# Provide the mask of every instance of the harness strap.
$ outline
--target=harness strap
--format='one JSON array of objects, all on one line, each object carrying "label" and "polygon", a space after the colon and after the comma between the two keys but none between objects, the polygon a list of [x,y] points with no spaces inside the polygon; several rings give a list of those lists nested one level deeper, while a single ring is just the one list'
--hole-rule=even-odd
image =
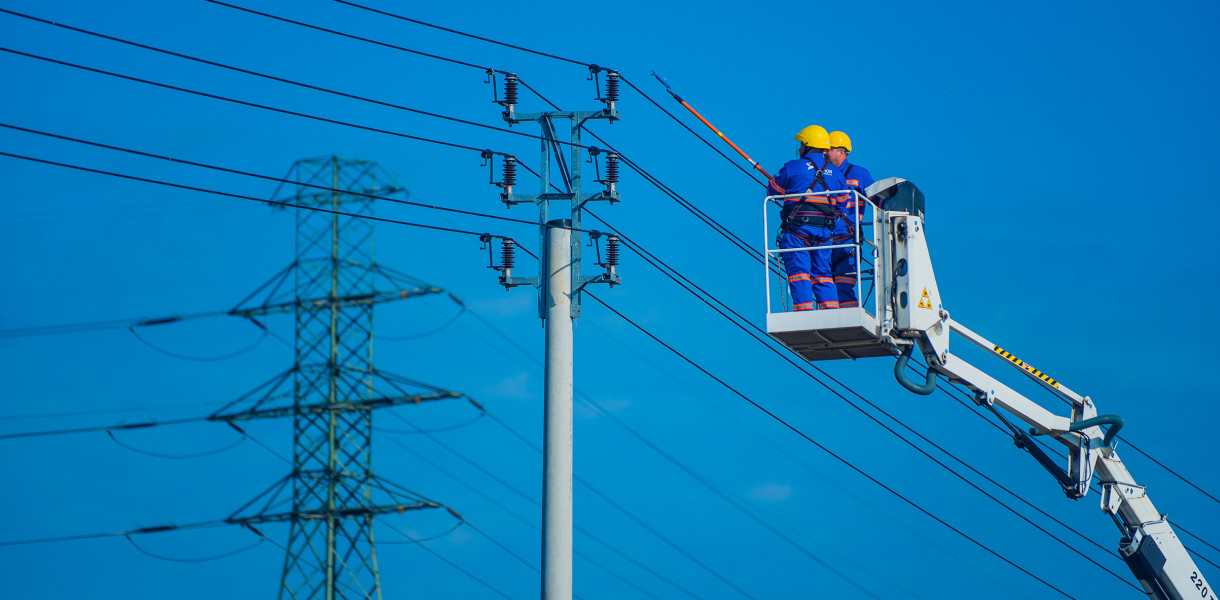
[{"label": "harness strap", "polygon": [[[825,184],[824,177],[822,170],[825,165],[820,166],[811,158],[806,155],[803,159],[816,169],[816,174],[814,180],[807,189],[806,192],[813,192],[817,185],[821,184],[825,191],[829,191]],[[802,197],[792,210],[788,213],[784,220],[783,226],[787,227],[808,201],[808,197]],[[819,210],[818,213],[833,215],[833,212],[829,213]]]}]

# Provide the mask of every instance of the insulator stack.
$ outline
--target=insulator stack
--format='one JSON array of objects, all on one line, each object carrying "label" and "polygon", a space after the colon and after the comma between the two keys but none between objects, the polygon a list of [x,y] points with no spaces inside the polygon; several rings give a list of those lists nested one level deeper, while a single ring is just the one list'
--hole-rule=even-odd
[{"label": "insulator stack", "polygon": [[504,99],[502,103],[505,108],[503,116],[506,120],[512,119],[515,114],[515,106],[518,100],[518,77],[514,74],[506,74],[504,80]]},{"label": "insulator stack", "polygon": [[619,263],[619,245],[620,241],[618,235],[607,235],[607,248],[605,266],[607,275],[612,279],[616,276],[616,268]]},{"label": "insulator stack", "polygon": [[615,152],[606,152],[606,158],[605,177],[604,181],[606,185],[606,193],[613,196],[616,192],[616,185],[619,179],[619,155]]},{"label": "insulator stack", "polygon": [[502,280],[507,281],[511,276],[512,269],[515,265],[515,241],[511,238],[507,238],[502,241],[501,264]]},{"label": "insulator stack", "polygon": [[506,201],[513,195],[513,187],[516,182],[516,174],[517,162],[514,156],[506,156],[503,161],[502,170],[502,181],[500,185],[503,189],[501,198]]},{"label": "insulator stack", "polygon": [[619,97],[619,89],[620,75],[615,71],[607,71],[606,90],[604,100],[609,110],[613,112],[616,108],[616,103]]}]

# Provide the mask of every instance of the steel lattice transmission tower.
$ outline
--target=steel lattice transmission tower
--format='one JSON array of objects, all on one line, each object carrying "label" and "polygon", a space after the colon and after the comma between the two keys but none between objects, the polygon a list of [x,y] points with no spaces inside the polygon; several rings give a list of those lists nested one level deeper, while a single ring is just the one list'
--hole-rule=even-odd
[{"label": "steel lattice transmission tower", "polygon": [[[463,397],[458,394],[375,369],[373,361],[373,308],[380,303],[444,291],[375,263],[373,221],[362,217],[373,215],[374,196],[383,197],[403,191],[374,162],[330,157],[297,161],[286,178],[298,183],[279,187],[274,199],[320,210],[296,209],[296,261],[235,308],[234,312],[251,318],[262,313],[291,312],[295,315],[295,359],[292,368],[222,409],[213,418],[230,420],[291,416],[293,421],[292,472],[235,513],[229,520],[246,524],[288,521],[290,529],[279,595],[281,599],[317,599],[382,598],[372,522],[380,514],[441,505],[376,476],[372,468],[373,410],[402,404]],[[282,509],[290,494],[291,511]]]}]

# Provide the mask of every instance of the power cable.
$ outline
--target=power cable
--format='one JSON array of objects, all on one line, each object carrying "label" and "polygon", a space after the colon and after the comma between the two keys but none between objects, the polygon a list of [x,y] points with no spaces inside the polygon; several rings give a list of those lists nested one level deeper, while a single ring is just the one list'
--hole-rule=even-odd
[{"label": "power cable", "polygon": [[456,323],[459,318],[466,313],[466,307],[462,306],[459,311],[440,325],[422,332],[400,336],[393,336],[373,335],[376,340],[399,342],[397,341],[405,341],[423,338],[437,333]]},{"label": "power cable", "polygon": [[[619,153],[620,157],[627,164],[642,175],[653,184],[676,200],[683,206],[689,210],[719,233],[724,236],[735,244],[738,245],[749,254],[759,260],[762,260],[739,238],[714,220],[707,220],[711,217],[707,217],[705,213],[696,209],[688,202],[675,192],[662,184],[653,176],[645,171],[640,167],[621,153]],[[461,35],[465,35],[490,42],[508,46],[549,57],[553,58],[557,58],[561,60],[568,60],[548,54],[521,48],[480,37],[433,25],[416,20],[386,12],[374,9],[353,3],[345,2],[341,2],[357,8],[361,8],[389,16],[402,19],[431,27],[435,27]],[[249,10],[233,5],[215,0],[207,0],[210,2],[220,5],[241,10],[255,14],[304,26],[309,27],[313,27],[306,24],[294,21],[284,19],[265,13]],[[549,139],[539,136],[534,136],[530,134],[524,134],[521,132],[478,124],[477,125],[494,129],[501,131],[507,131],[513,133],[525,135],[538,139],[545,140]],[[557,110],[559,109],[554,103],[547,99],[530,86],[521,82],[528,89],[536,94],[548,104]],[[633,84],[628,82],[629,86],[648,99],[656,106],[661,107],[658,103]],[[753,176],[736,162],[717,150],[718,153],[744,172],[754,180]],[[418,52],[398,46],[384,44],[371,40],[366,40],[365,41],[393,48],[410,52]],[[613,146],[610,146],[604,139],[592,132],[582,126],[583,129],[593,135],[593,137],[611,149],[614,150]],[[591,65],[577,61],[573,61],[569,60],[569,62],[586,66],[591,66]],[[551,140],[561,144],[574,145],[569,142],[565,142],[561,140]],[[346,35],[341,33],[330,30],[323,30],[341,35]],[[694,134],[710,146],[711,144],[696,134]],[[590,146],[586,146],[577,144],[577,146],[588,149]],[[442,115],[432,115],[444,118],[449,118]],[[484,68],[476,65],[466,65],[469,66],[474,66],[478,68]],[[537,174],[527,167],[528,170],[532,173]],[[377,101],[370,100],[370,101],[385,104]],[[149,48],[155,50],[160,51],[159,49],[153,48]],[[248,72],[241,69],[237,69],[243,72]],[[671,114],[671,118],[677,119]],[[669,113],[662,108],[663,112]],[[217,65],[221,67],[226,65]],[[415,109],[406,109],[410,111]],[[439,58],[443,59],[443,57],[435,57]],[[289,83],[297,83],[293,82],[289,81]],[[262,74],[252,73],[258,75]],[[184,57],[185,58],[192,58],[190,57]],[[714,146],[711,147],[715,150]],[[274,78],[278,80],[280,78]],[[691,133],[694,133],[692,129]]]},{"label": "power cable", "polygon": [[[433,24],[365,6],[345,0],[334,0],[338,3],[402,20],[486,42],[541,56],[587,67],[595,66],[591,64],[507,43],[467,33]],[[206,0],[213,3],[231,6],[215,0]]]},{"label": "power cable", "polygon": [[[467,523],[463,521],[458,521],[448,529],[438,534],[426,537],[418,538],[413,538],[399,532],[406,539],[402,540],[392,540],[378,539],[376,544],[418,544],[423,542],[436,540],[450,535]],[[385,524],[385,520],[377,516],[376,520]]]},{"label": "power cable", "polygon": [[253,436],[252,436],[241,427],[230,420],[226,420],[225,423],[237,431],[243,436],[270,453],[277,458],[290,466],[294,466],[293,461],[284,456],[277,451]]},{"label": "power cable", "polygon": [[232,556],[248,551],[261,544],[267,538],[263,538],[247,546],[228,552],[218,555],[200,558],[186,559],[170,557],[162,555],[155,554],[141,547],[130,535],[126,535],[125,538],[134,548],[144,555],[161,560],[165,561],[181,563],[198,563],[214,561]]},{"label": "power cable", "polygon": [[[418,137],[378,128],[356,124],[242,100],[114,72],[0,46],[1,51],[86,71],[204,97],[314,120],[412,139],[482,152],[482,149]],[[345,97],[435,118],[538,140],[549,141],[563,145],[588,148],[588,146],[550,139],[521,131],[503,128],[368,98],[239,68],[130,42],[149,49],[239,72]]]},{"label": "power cable", "polygon": [[246,353],[254,349],[262,343],[268,336],[268,332],[265,328],[262,334],[251,344],[241,349],[232,352],[217,356],[209,357],[200,357],[181,354],[169,351],[154,344],[140,335],[136,330],[134,326],[128,327],[128,331],[138,340],[146,346],[158,352],[171,357],[179,359],[203,362],[214,362],[233,358]]},{"label": "power cable", "polygon": [[[422,434],[430,440],[523,499],[541,509],[541,503],[534,498],[462,454],[430,434]],[[664,575],[602,541],[587,530],[579,526],[574,526],[574,529],[589,537],[635,565],[693,598],[699,597],[679,584],[671,580]],[[410,426],[414,426],[409,422],[393,413],[388,413]]]},{"label": "power cable", "polygon": [[[423,454],[411,448],[394,437],[388,435],[386,439],[413,455],[418,459],[473,493],[518,521],[536,531],[541,532],[540,527],[508,508],[502,503],[452,474],[451,470],[439,465]],[[644,596],[660,600],[628,579],[610,570],[602,564],[602,561],[594,560],[577,549],[574,549],[574,554],[585,560],[591,565],[602,570],[613,577],[635,589]],[[594,540],[602,544],[599,540]]]},{"label": "power cable", "polygon": [[371,429],[385,433],[389,433],[407,435],[444,432],[456,430],[467,427],[476,423],[486,416],[486,412],[481,412],[480,414],[469,420],[455,425],[430,429],[400,430],[376,426]]},{"label": "power cable", "polygon": [[[475,236],[489,235],[485,233],[404,221],[329,209],[261,198],[211,189],[108,171],[0,151],[0,156],[4,156],[81,171],[110,176],[191,191],[207,193],[220,196],[257,202],[271,205],[305,210],[380,222]],[[494,238],[505,238],[500,235],[490,235]]]},{"label": "power cable", "polygon": [[652,104],[723,158],[745,174],[752,180],[765,187],[767,183],[756,178],[752,172],[724,153],[711,142],[698,133],[677,117],[671,113],[649,95],[635,85],[620,73],[618,78],[646,99]]},{"label": "power cable", "polygon": [[[538,225],[537,221],[513,218],[418,202],[352,190],[348,190],[254,173],[237,169],[193,161],[97,142],[81,139],[0,122],[1,127],[76,143],[213,170],[333,193],[338,193],[410,206],[460,214],[525,225]],[[85,168],[17,155],[7,155],[49,164],[143,181],[250,200],[287,207],[302,208],[346,216],[381,221],[388,220],[368,215],[360,215],[238,195],[113,173]],[[389,220],[389,222],[454,232],[463,232],[460,230]],[[537,176],[537,172],[518,160],[517,164]],[[588,230],[569,227],[558,227],[573,231],[588,232]],[[492,234],[477,234],[498,238],[506,237]]]},{"label": "power cable", "polygon": [[[690,289],[688,285],[698,290],[754,329],[762,331],[704,290],[675,271],[685,284],[652,262],[656,257],[650,254],[646,257],[639,247],[608,223],[601,221],[619,234],[624,246],[634,251],[685,289],[764,346],[884,429],[907,444],[918,452],[1016,516],[1088,561],[1135,589],[1139,589],[1123,577],[1053,534],[948,466],[908,439],[830,387],[788,356],[742,325]],[[870,406],[964,466],[1040,513],[1105,551],[1104,547],[1031,503],[973,467],[859,394],[818,367],[812,366],[815,370],[845,389]],[[665,265],[672,272],[672,267]]]},{"label": "power cable", "polygon": [[835,453],[800,430],[731,386],[640,326],[635,322],[600,299],[592,291],[583,292],[654,341],[668,350],[765,414],[846,466],[919,511],[1001,560],[1062,595],[1069,598],[1073,597],[1057,587],[1017,564],[1003,555],[936,516],[920,505],[876,479],[846,459]]},{"label": "power cable", "polygon": [[1126,438],[1119,436],[1119,439],[1125,443],[1135,451],[1170,473],[1210,499],[1215,502],[1220,503],[1220,499],[1208,492],[1185,477],[1153,457],[1149,454],[1133,444]]},{"label": "power cable", "polygon": [[208,421],[211,417],[204,416],[160,421],[153,420],[134,423],[50,430],[34,431],[0,434],[0,439],[10,439],[36,437],[117,430],[126,430],[146,428],[157,426],[181,424]]},{"label": "power cable", "polygon": [[[118,42],[130,44],[143,48],[215,66],[291,84],[361,100],[444,119],[515,134],[542,140],[549,140],[547,138],[513,130],[505,129],[429,112],[398,105],[387,103],[315,86],[252,71],[178,53],[105,35],[82,29],[56,23],[12,11],[5,10],[7,13],[49,24],[63,27],[86,34],[98,36]],[[287,110],[216,95],[160,83],[84,66],[76,64],[0,47],[1,50],[66,66],[83,69],[89,71],[118,77],[147,84],[199,95],[215,99],[223,100],[297,116],[316,119],[336,124],[340,124],[393,135],[404,135],[391,131],[348,123]],[[719,233],[732,241],[752,256],[759,260],[763,260],[754,254],[743,241],[721,226],[713,220],[709,220],[703,212],[696,209],[674,192],[665,187],[654,177],[644,171],[620,153],[620,157],[630,166],[639,172],[672,197]],[[550,140],[557,143],[569,145],[574,145],[584,148],[590,147],[559,140]],[[216,4],[244,10],[237,6],[213,0],[208,0]],[[278,18],[271,15],[255,11],[246,11],[272,18]],[[424,140],[453,146],[455,145],[435,140]],[[594,133],[594,137],[603,143],[607,142]],[[478,150],[467,146],[457,146],[472,150]],[[553,103],[543,98],[550,105],[557,108]],[[632,85],[633,89],[643,94],[639,89]],[[367,8],[354,4],[350,5],[360,8]],[[424,139],[411,136],[405,136],[414,139]],[[410,51],[404,48],[395,47],[399,49]],[[413,22],[417,21],[400,17]],[[460,32],[446,29],[446,31]],[[576,64],[589,65],[577,62]],[[528,88],[536,92],[533,88]],[[293,21],[289,21],[295,23],[300,23]]]},{"label": "power cable", "polygon": [[1220,548],[1218,548],[1210,543],[1199,536],[1183,528],[1178,524],[1175,523],[1175,527],[1181,530],[1202,543],[1209,548],[1216,552],[1220,552]]},{"label": "power cable", "polygon": [[152,409],[175,408],[192,408],[218,406],[225,402],[207,402],[203,403],[190,403],[166,405],[91,410],[28,414],[0,416],[0,422],[18,420],[73,417],[128,412],[138,412]]},{"label": "power cable", "polygon": [[354,190],[348,190],[272,176],[211,164],[194,161],[98,142],[0,122],[0,127],[90,146],[212,170],[254,178],[275,183],[288,184],[333,193],[337,193],[398,204],[490,219],[500,221],[530,225],[537,225],[536,221],[507,217],[424,203]]},{"label": "power cable", "polygon": [[463,520],[471,529],[477,532],[489,541],[511,556],[537,573],[541,574],[541,569],[485,532],[466,521]]},{"label": "power cable", "polygon": [[[799,364],[775,348],[761,337],[762,330],[722,302],[653,255],[640,247],[616,228],[590,211],[586,211],[617,233],[624,246],[635,252],[676,283],[739,328],[839,398],[937,464],[1014,514],[1084,558],[1129,585],[1136,587],[1124,578],[1049,532],[938,460],[909,440],[848,399],[832,389]],[[969,469],[1040,513],[1105,551],[1104,547],[1026,500],[960,459],[923,435],[816,366],[811,366],[816,371],[845,389],[870,406]],[[696,294],[695,289],[721,306],[722,310]],[[724,310],[736,316],[740,323],[730,318]],[[758,333],[752,333],[741,323],[745,323]]]},{"label": "power cable", "polygon": [[[445,27],[345,0],[333,0],[339,3],[370,12],[493,44],[569,63],[592,68],[612,70],[592,64],[511,44]],[[694,136],[757,183],[765,187],[766,183],[759,180],[752,173],[730,157],[671,113],[649,95],[629,81],[621,72],[616,71],[621,80]],[[418,54],[420,52],[370,40],[364,40],[372,43]],[[542,97],[537,91],[519,80],[522,85]],[[437,56],[431,57],[452,62],[459,62]],[[215,0],[207,0],[213,3],[232,6]],[[271,18],[278,18],[271,15],[263,14]],[[480,68],[475,65],[465,65]]]},{"label": "power cable", "polygon": [[[509,600],[513,599],[505,593],[488,582],[427,546],[426,544],[420,543],[415,546],[424,550],[481,585],[494,592],[500,596]],[[384,520],[379,520],[385,525],[393,531],[406,538],[410,539],[412,537],[392,526],[387,524]]]},{"label": "power cable", "polygon": [[159,533],[171,531],[210,528],[229,526],[233,524],[223,520],[214,520],[181,525],[169,524],[165,525],[145,527],[124,531],[83,534],[19,540],[0,541],[0,547],[9,546],[25,545],[78,540]]},{"label": "power cable", "polygon": [[270,106],[162,83],[68,62],[11,49],[0,46],[0,51],[100,74],[208,98],[312,120],[390,135],[397,137],[479,152],[482,153],[485,149],[412,135],[328,118]]},{"label": "power cable", "polygon": [[218,454],[234,448],[248,439],[245,437],[238,438],[235,442],[231,443],[217,449],[195,453],[179,455],[172,455],[152,452],[143,450],[127,444],[118,439],[114,434],[112,430],[105,430],[109,438],[122,448],[141,454],[154,457],[167,459],[180,460],[190,459],[208,456]]},{"label": "power cable", "polygon": [[[650,441],[644,436],[613,415],[609,411],[577,388],[576,394],[580,399],[594,409],[606,415],[610,420],[633,436],[640,439],[643,444],[683,470],[689,472],[690,468],[683,464],[674,457]],[[477,312],[471,311],[471,315],[480,320],[484,326],[517,350],[518,354],[529,358],[535,366],[542,367],[542,361],[493,324],[480,316]],[[538,448],[522,434],[491,413],[487,416],[526,444],[538,451]],[[717,494],[723,496],[723,492],[698,476],[694,476],[697,481]],[[850,558],[837,554],[833,550],[827,549],[838,558],[850,563],[854,566],[868,572],[868,568],[855,563]],[[812,469],[766,438],[761,438],[766,442],[772,443],[774,447],[784,453],[807,469]],[[501,350],[497,350],[512,360],[516,357]],[[886,580],[883,576],[870,572],[869,574],[881,580]],[[899,590],[900,586],[890,581],[885,581]],[[912,596],[916,596],[908,590],[902,590]],[[531,366],[518,361],[523,366],[528,368]],[[739,426],[746,427],[741,422],[735,421]],[[821,545],[818,541],[809,540],[813,543]],[[491,344],[480,338],[485,343],[494,348]],[[793,531],[799,535],[805,536],[798,531]]]},{"label": "power cable", "polygon": [[477,69],[487,72],[509,75],[509,72],[412,49],[323,27],[302,22],[240,6],[216,0],[205,0],[211,3],[286,23],[311,29],[359,41],[452,63]]},{"label": "power cable", "polygon": [[[870,597],[879,598],[876,594],[846,576],[831,565],[798,544],[781,531],[762,520],[737,501],[720,490],[689,468],[673,459],[650,442],[637,434],[637,438],[654,450],[670,459],[672,463],[715,493],[732,506],[821,566]],[[712,574],[739,593],[748,598],[754,597],[739,586],[724,577],[715,570],[664,536],[581,477],[575,476],[576,480],[604,501],[652,534],[668,544],[697,565]],[[502,420],[489,413],[490,419],[541,455],[544,451]],[[610,415],[608,411],[586,398],[585,401],[626,429],[625,425]]]},{"label": "power cable", "polygon": [[212,311],[152,318],[122,319],[22,328],[16,329],[0,330],[0,339],[42,335],[50,335],[66,333],[75,333],[108,329],[128,329],[134,327],[140,327],[160,325],[190,320],[219,316],[234,316],[231,309],[222,311]]},{"label": "power cable", "polygon": [[[28,157],[13,155],[6,154],[4,155],[16,157],[21,157],[21,159],[28,159]],[[270,204],[270,201],[258,199],[253,200],[269,202],[267,203]],[[72,167],[67,165],[62,165],[62,163],[56,163],[56,165]],[[440,228],[436,229],[452,230],[454,229]],[[55,163],[49,161],[38,161],[40,162],[44,162]],[[22,54],[22,52],[17,52],[17,54]],[[322,211],[325,212],[334,212],[332,211]],[[156,183],[164,183],[162,182],[153,182]],[[474,233],[472,232],[465,232],[468,233]],[[92,170],[86,170],[89,171],[94,171]],[[435,226],[431,228],[436,228]]]},{"label": "power cable", "polygon": [[[350,2],[343,2],[343,4],[350,4]],[[217,4],[221,4],[221,2],[217,2]],[[470,123],[473,124],[478,124],[476,123]],[[637,91],[640,91],[638,89],[637,87]],[[634,85],[631,86],[634,88]],[[446,118],[444,117],[442,116],[442,118]],[[460,33],[459,31],[458,33]],[[516,133],[515,131],[514,133]],[[702,139],[701,137],[700,139]],[[447,28],[447,30],[448,30],[448,29]],[[489,41],[490,41],[490,40],[489,39]],[[655,102],[654,103],[655,105]],[[888,415],[887,414],[887,416],[888,416]],[[892,418],[892,417],[891,416],[891,418]],[[926,439],[926,438],[925,437],[925,439]],[[1176,474],[1176,473],[1175,472],[1175,474]],[[1179,477],[1180,477],[1180,476],[1179,475]],[[1193,484],[1192,483],[1192,485],[1193,485]],[[1209,494],[1209,496],[1210,496],[1210,495]]]},{"label": "power cable", "polygon": [[[748,592],[725,578],[721,574],[643,521],[587,481],[578,476],[576,480],[617,510],[702,568],[746,597],[752,597]],[[848,578],[818,557],[809,552],[777,529],[760,519],[739,503],[718,489],[651,443],[642,438],[649,446],[673,462],[701,483],[719,495],[727,502],[791,545],[852,585],[859,587],[855,582]],[[503,428],[536,452],[540,453],[543,451],[525,436],[491,413],[485,410],[486,415]],[[502,337],[506,339],[526,356],[537,362],[535,357],[476,313],[470,313]],[[620,421],[611,417],[619,425],[638,437],[640,436]],[[585,401],[590,403],[599,410],[606,411],[585,397]],[[876,597],[870,590],[859,588],[867,595]],[[393,416],[415,428],[400,415]]]}]

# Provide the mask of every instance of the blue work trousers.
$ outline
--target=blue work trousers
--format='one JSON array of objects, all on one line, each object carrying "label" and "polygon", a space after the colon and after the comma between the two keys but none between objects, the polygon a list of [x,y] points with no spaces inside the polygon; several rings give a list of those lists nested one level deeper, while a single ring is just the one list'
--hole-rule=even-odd
[{"label": "blue work trousers", "polygon": [[[856,290],[856,284],[858,276],[857,259],[857,250],[854,246],[849,248],[836,248],[831,251],[830,262],[840,308],[854,308],[859,306]],[[835,243],[840,244],[852,243],[851,238]]]},{"label": "blue work trousers", "polygon": [[[839,303],[839,308],[854,308],[859,306],[856,290],[856,285],[859,275],[858,271],[857,248],[853,247],[831,249],[830,257],[831,269]],[[848,244],[855,244],[855,234],[851,231],[843,220],[839,220],[835,230],[835,241],[833,245]]]},{"label": "blue work trousers", "polygon": [[[831,250],[807,250],[782,253],[789,286],[795,311],[813,310],[815,306],[819,309],[834,309],[840,307],[838,296],[831,269]],[[783,249],[828,245],[833,235],[833,229],[825,227],[801,226],[792,228],[781,237],[779,247]]]}]

